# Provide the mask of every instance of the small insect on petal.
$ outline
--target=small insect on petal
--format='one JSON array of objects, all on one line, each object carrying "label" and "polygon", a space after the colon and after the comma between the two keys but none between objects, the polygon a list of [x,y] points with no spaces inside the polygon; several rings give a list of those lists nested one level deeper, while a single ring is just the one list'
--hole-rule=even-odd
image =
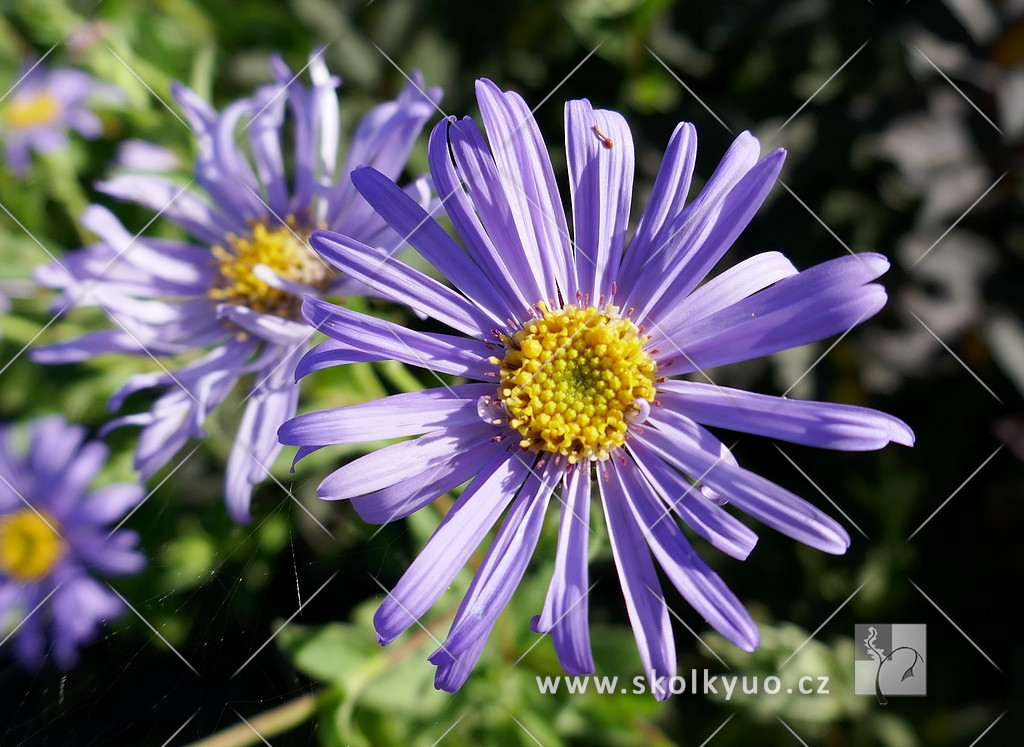
[{"label": "small insect on petal", "polygon": [[602,141],[605,148],[610,149],[613,147],[613,141],[608,137],[603,134],[599,129],[597,125],[593,125],[592,128],[594,131]]}]

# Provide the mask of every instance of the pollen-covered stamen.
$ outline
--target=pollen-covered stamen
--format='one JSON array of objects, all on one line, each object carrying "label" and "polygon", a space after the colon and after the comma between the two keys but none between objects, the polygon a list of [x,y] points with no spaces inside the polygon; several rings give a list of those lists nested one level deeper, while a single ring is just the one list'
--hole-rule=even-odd
[{"label": "pollen-covered stamen", "polygon": [[0,572],[22,583],[37,581],[49,573],[60,558],[64,550],[64,544],[56,529],[53,518],[26,508],[0,516]]},{"label": "pollen-covered stamen", "polygon": [[521,447],[563,455],[570,464],[586,459],[604,460],[624,442],[630,425],[644,408],[636,403],[653,401],[656,365],[642,348],[646,340],[629,319],[620,318],[615,307],[598,308],[569,305],[558,311],[549,311],[545,304],[538,305],[543,316],[527,322],[521,330],[505,338],[506,354],[500,365],[499,395],[508,414],[508,425],[522,435]]},{"label": "pollen-covered stamen", "polygon": [[[245,306],[255,311],[298,320],[302,297],[292,290],[302,287],[321,291],[330,280],[331,274],[328,268],[309,246],[304,235],[297,232],[293,220],[288,220],[289,224],[271,228],[261,223],[253,223],[251,232],[246,236],[228,235],[227,246],[214,246],[212,251],[218,263],[219,274],[215,286],[208,291],[210,298],[232,304]],[[266,276],[268,270],[285,282],[274,282]]]},{"label": "pollen-covered stamen", "polygon": [[4,118],[8,126],[14,129],[29,129],[46,125],[56,121],[60,114],[61,108],[60,101],[50,93],[44,91],[33,95],[14,100],[9,104],[4,113]]}]

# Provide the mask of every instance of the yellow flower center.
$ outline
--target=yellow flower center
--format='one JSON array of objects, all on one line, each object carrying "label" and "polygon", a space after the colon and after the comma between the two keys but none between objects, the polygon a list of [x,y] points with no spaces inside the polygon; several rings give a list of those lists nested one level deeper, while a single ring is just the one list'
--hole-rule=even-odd
[{"label": "yellow flower center", "polygon": [[523,448],[548,451],[564,456],[571,464],[586,459],[604,460],[625,441],[631,416],[640,411],[637,400],[654,401],[655,395],[654,380],[656,365],[642,348],[647,339],[629,319],[620,318],[615,308],[609,304],[603,312],[592,306],[585,308],[569,305],[558,311],[550,311],[541,303],[542,317],[531,321],[511,337],[504,337],[506,354],[503,360],[491,359],[501,367],[499,394],[509,415],[509,425],[523,437],[520,444]]},{"label": "yellow flower center", "polygon": [[60,113],[60,101],[51,94],[45,91],[27,97],[15,98],[9,105],[4,114],[7,124],[13,129],[28,129],[49,124],[56,120]]},{"label": "yellow flower center", "polygon": [[45,577],[58,561],[64,550],[64,544],[56,529],[56,523],[50,516],[25,508],[0,517],[0,571],[21,582],[33,582]]},{"label": "yellow flower center", "polygon": [[293,219],[288,221],[289,225],[272,228],[254,222],[250,235],[241,237],[231,234],[227,237],[228,248],[216,246],[211,249],[219,264],[219,275],[217,283],[209,292],[210,298],[232,304],[245,306],[255,311],[298,320],[301,298],[293,293],[270,285],[255,272],[257,266],[263,265],[279,278],[317,289],[324,287],[330,278],[330,271],[309,246],[305,239],[296,232]]}]

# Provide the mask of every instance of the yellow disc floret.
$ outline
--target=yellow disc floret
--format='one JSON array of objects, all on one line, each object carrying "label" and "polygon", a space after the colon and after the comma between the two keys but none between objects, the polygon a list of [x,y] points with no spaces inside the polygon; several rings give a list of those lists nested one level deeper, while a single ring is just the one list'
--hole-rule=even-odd
[{"label": "yellow disc floret", "polygon": [[58,561],[64,550],[64,544],[51,517],[25,508],[0,517],[0,571],[16,580],[24,583],[36,581],[46,576]]},{"label": "yellow disc floret", "polygon": [[58,99],[46,91],[16,99],[11,102],[4,113],[4,118],[9,126],[14,129],[29,129],[46,125],[55,121],[60,113],[61,105]]},{"label": "yellow disc floret", "polygon": [[509,425],[523,437],[520,444],[523,448],[556,453],[573,463],[586,459],[602,460],[624,443],[631,416],[639,411],[637,400],[653,401],[655,396],[654,380],[656,365],[643,349],[646,339],[629,319],[620,318],[611,304],[602,311],[592,306],[585,308],[569,305],[558,311],[550,311],[541,303],[542,316],[529,322],[511,337],[505,337],[506,355],[501,362],[499,395],[509,415]]},{"label": "yellow disc floret", "polygon": [[217,283],[209,292],[209,296],[216,300],[247,307],[255,311],[295,319],[299,318],[300,298],[293,293],[273,286],[257,275],[254,268],[262,264],[279,278],[313,288],[322,288],[330,278],[328,269],[292,225],[282,225],[276,228],[269,228],[261,223],[254,223],[250,235],[244,236],[228,235],[228,248],[216,245],[212,250],[218,262],[219,272]]}]

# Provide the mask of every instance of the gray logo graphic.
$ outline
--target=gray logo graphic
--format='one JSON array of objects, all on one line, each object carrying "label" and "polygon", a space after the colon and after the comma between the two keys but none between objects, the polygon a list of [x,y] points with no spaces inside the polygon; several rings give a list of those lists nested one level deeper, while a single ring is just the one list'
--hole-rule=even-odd
[{"label": "gray logo graphic", "polygon": [[926,681],[926,624],[857,624],[855,628],[856,659],[855,664],[855,694],[875,695],[880,705],[888,703],[887,697],[902,696],[923,696],[927,694]]}]

